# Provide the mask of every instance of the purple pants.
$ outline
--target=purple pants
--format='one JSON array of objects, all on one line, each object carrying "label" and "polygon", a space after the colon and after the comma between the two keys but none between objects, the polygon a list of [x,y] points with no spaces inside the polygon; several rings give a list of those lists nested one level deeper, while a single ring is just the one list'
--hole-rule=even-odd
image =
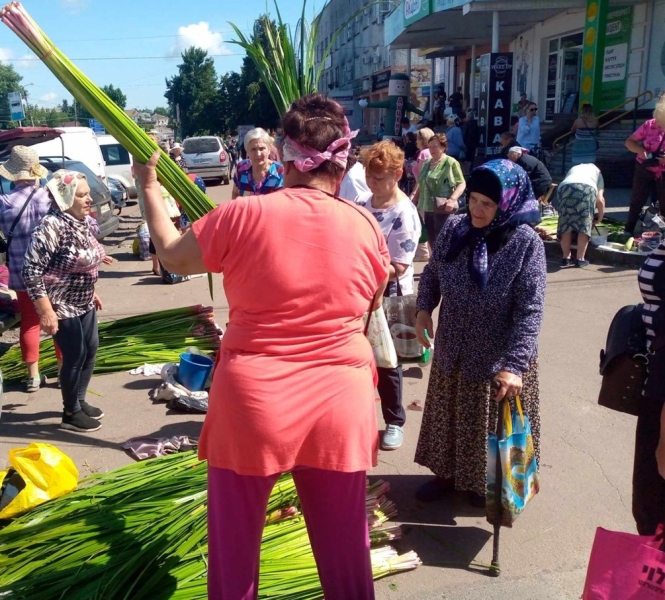
[{"label": "purple pants", "polygon": [[[310,468],[295,469],[293,474],[324,594],[326,600],[374,600],[374,593],[365,502],[366,492],[366,472],[347,473]],[[258,592],[260,549],[269,496],[279,476],[241,476],[232,471],[208,466],[208,600],[256,600]]]}]

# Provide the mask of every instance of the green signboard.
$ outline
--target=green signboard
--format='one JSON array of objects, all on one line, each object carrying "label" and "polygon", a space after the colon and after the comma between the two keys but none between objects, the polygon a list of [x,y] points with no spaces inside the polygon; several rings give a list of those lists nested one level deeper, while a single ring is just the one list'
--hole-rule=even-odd
[{"label": "green signboard", "polygon": [[403,5],[404,17],[404,25],[408,26],[423,18],[424,17],[429,15],[431,11],[430,0],[405,0]]},{"label": "green signboard", "polygon": [[593,104],[597,111],[599,103],[602,73],[601,72],[602,60],[601,62],[604,40],[604,25],[609,6],[609,0],[587,0],[587,4],[583,47],[582,70],[580,96],[580,105]]},{"label": "green signboard", "polygon": [[631,5],[626,7],[614,7],[608,12],[605,30],[604,54],[601,58],[602,62],[601,90],[600,95],[600,111],[611,110],[624,102],[626,95],[627,79],[633,16],[633,9]]}]

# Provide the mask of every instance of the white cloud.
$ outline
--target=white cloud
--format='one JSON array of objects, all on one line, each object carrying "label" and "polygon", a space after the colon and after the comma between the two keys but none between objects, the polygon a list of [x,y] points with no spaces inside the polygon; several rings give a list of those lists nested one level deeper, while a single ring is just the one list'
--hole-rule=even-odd
[{"label": "white cloud", "polygon": [[56,104],[59,99],[59,95],[54,92],[49,92],[42,95],[39,99],[40,104],[52,105]]},{"label": "white cloud", "polygon": [[211,55],[230,54],[231,50],[224,44],[222,33],[211,31],[209,23],[204,21],[198,23],[179,27],[178,32],[178,39],[175,45],[170,48],[169,56],[178,56],[185,50],[191,47],[195,46],[207,51]]},{"label": "white cloud", "polygon": [[1,63],[5,63],[9,61],[12,57],[13,54],[11,49],[5,48],[1,48],[0,46],[0,61]]},{"label": "white cloud", "polygon": [[23,69],[27,69],[37,67],[40,63],[35,54],[23,54],[20,58],[16,59],[14,63],[15,67]]},{"label": "white cloud", "polygon": [[88,0],[59,0],[60,6],[64,8],[68,12],[71,14],[76,14],[81,12],[88,4]]}]

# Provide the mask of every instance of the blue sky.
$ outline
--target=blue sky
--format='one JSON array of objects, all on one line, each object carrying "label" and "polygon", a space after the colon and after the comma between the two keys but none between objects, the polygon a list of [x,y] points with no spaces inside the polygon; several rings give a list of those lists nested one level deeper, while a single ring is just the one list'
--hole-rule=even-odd
[{"label": "blue sky", "polygon": [[[180,52],[185,48],[194,45],[205,48],[213,57],[218,75],[233,70],[239,71],[244,51],[238,46],[228,42],[235,37],[228,21],[235,23],[241,30],[249,31],[255,19],[269,8],[274,15],[274,0],[231,0],[25,0],[22,5],[60,49],[92,80],[99,85],[112,84],[127,94],[127,108],[166,106],[164,79],[177,73]],[[35,60],[29,50],[7,27],[0,23],[0,62],[11,63],[22,76],[30,102],[50,108],[71,97],[48,69]],[[302,9],[301,0],[278,0],[283,19],[295,26]],[[314,8],[320,9],[324,0],[308,0],[308,21],[312,18]]]}]

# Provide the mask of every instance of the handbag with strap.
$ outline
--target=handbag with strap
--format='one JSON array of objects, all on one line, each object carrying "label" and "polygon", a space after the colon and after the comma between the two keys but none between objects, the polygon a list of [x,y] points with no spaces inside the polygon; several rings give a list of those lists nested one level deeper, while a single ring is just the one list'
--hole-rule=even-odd
[{"label": "handbag with strap", "polygon": [[645,167],[656,167],[660,165],[660,162],[656,155],[660,155],[662,149],[665,142],[665,134],[662,138],[660,143],[656,151],[652,153],[652,158],[647,159],[641,162],[641,165]]},{"label": "handbag with strap", "polygon": [[643,303],[624,307],[617,312],[610,325],[605,349],[600,352],[600,373],[603,378],[598,402],[601,406],[638,417],[643,399],[643,393],[648,375],[649,356],[665,348],[665,332],[658,332],[648,349],[646,329],[642,316]]},{"label": "handbag with strap", "polygon": [[6,253],[6,264],[9,265],[9,250],[15,229],[22,215],[38,189],[39,188],[35,187],[15,218],[7,234],[5,239],[0,238],[0,253]]}]

